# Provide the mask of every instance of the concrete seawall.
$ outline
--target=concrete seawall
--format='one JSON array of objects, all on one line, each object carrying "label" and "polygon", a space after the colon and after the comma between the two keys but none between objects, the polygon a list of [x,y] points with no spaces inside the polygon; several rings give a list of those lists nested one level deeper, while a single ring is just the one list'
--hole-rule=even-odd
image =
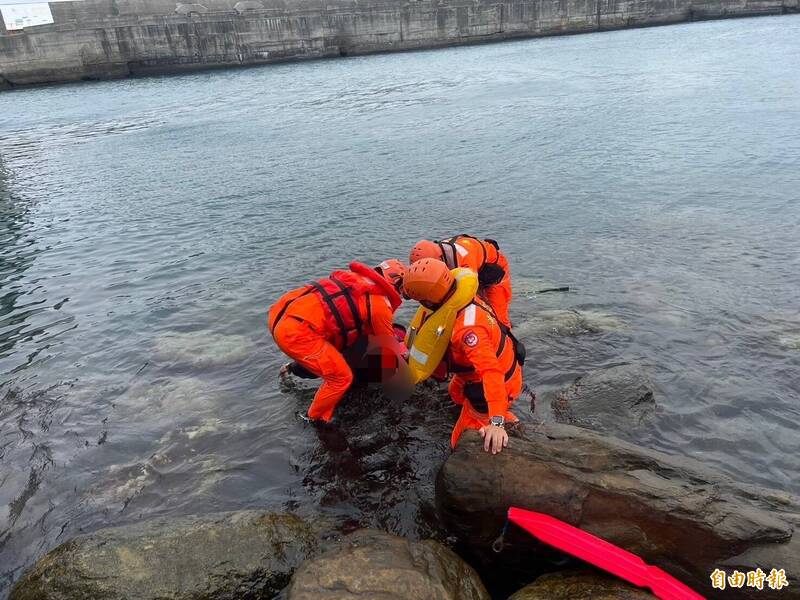
[{"label": "concrete seawall", "polygon": [[176,72],[194,69],[427,48],[509,39],[669,24],[688,21],[797,12],[799,0],[365,0],[314,0],[286,3],[276,0],[199,0],[189,5],[166,0],[84,0],[52,3],[53,24],[30,27],[18,32],[0,31],[0,89],[34,84],[117,78],[140,74]]}]

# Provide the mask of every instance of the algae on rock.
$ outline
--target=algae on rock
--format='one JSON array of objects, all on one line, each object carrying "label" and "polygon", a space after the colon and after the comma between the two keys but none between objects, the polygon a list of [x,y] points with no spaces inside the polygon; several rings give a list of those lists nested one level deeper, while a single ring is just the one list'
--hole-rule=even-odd
[{"label": "algae on rock", "polygon": [[214,600],[269,599],[285,587],[295,569],[319,548],[318,536],[310,525],[292,514],[242,511],[175,518],[163,517],[131,525],[105,529],[70,540],[48,553],[26,572],[13,589],[9,600]]}]

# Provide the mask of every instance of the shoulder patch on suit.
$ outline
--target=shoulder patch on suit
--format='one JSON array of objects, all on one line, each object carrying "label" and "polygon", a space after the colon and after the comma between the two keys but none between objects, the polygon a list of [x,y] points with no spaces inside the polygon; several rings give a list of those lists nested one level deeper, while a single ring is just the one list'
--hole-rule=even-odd
[{"label": "shoulder patch on suit", "polygon": [[462,340],[465,345],[471,347],[475,347],[478,343],[478,336],[473,330],[469,330],[463,334]]}]

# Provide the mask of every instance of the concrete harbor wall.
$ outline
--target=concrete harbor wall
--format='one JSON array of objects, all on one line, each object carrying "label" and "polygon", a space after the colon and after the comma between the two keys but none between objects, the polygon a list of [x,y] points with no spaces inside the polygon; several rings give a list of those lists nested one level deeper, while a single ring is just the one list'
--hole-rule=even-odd
[{"label": "concrete harbor wall", "polygon": [[105,79],[233,65],[243,65],[446,46],[516,38],[577,33],[721,18],[780,14],[797,11],[798,0],[314,0],[287,2],[276,0],[195,0],[194,4],[164,0],[80,0],[50,3],[54,23],[12,32],[0,31],[0,89],[33,84]]}]

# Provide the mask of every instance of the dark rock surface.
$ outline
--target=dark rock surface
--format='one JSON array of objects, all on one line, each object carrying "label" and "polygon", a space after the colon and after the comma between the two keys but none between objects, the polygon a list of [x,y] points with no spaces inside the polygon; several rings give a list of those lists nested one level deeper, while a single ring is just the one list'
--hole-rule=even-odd
[{"label": "dark rock surface", "polygon": [[347,537],[338,545],[301,566],[295,574],[286,595],[289,600],[355,600],[360,598],[382,600],[489,600],[489,596],[476,572],[453,552],[434,540],[413,541],[375,530],[360,530]]},{"label": "dark rock surface", "polygon": [[641,556],[645,561],[659,566],[707,596],[714,597],[709,575],[716,569],[741,570],[784,568],[791,586],[783,590],[727,589],[724,597],[785,598],[797,593],[800,573],[800,534],[795,533],[800,523],[800,499],[788,494],[740,485],[691,459],[673,457],[574,427],[555,424],[540,433],[529,433],[526,439],[512,439],[508,449],[495,457],[482,451],[479,434],[468,432],[440,471],[437,483],[437,504],[444,523],[475,555],[475,559],[486,565],[502,563],[509,574],[532,573],[542,548],[530,535],[511,525],[506,538],[506,548],[498,559],[489,548],[504,524],[507,508],[514,506],[544,512],[588,531]]},{"label": "dark rock surface", "polygon": [[106,529],[68,541],[44,556],[18,581],[9,600],[212,600],[270,599],[286,586],[294,570],[318,549],[318,537],[309,525],[297,517],[289,514],[243,511],[194,517],[156,519],[132,525]]},{"label": "dark rock surface", "polygon": [[632,586],[618,579],[592,572],[572,572],[568,571],[544,575],[531,584],[512,595],[508,600],[652,600],[656,597],[644,590]]},{"label": "dark rock surface", "polygon": [[628,364],[594,371],[577,379],[574,383],[560,391],[552,401],[551,406],[555,418],[559,423],[571,424],[601,432],[624,437],[649,424],[655,410],[654,386],[646,370],[639,364]]}]

